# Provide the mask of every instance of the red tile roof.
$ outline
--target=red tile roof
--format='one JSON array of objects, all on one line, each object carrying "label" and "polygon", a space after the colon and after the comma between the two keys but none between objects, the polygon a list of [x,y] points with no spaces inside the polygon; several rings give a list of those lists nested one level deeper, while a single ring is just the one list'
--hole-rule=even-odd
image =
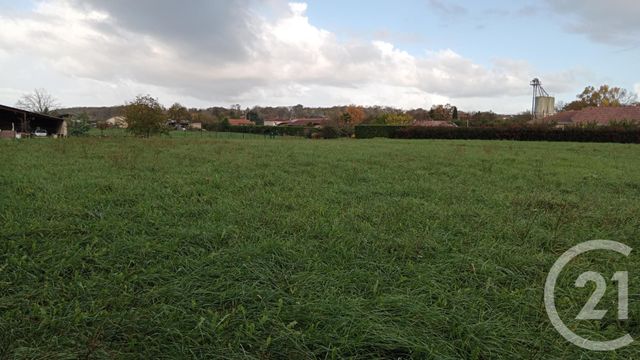
[{"label": "red tile roof", "polygon": [[546,123],[551,122],[555,122],[561,125],[576,125],[594,123],[601,125],[608,125],[614,121],[640,121],[640,106],[625,106],[621,107],[592,107],[584,109],[580,111],[570,111],[562,112],[552,116],[543,119],[540,121]]},{"label": "red tile roof", "polygon": [[457,127],[456,125],[450,122],[444,121],[428,121],[424,120],[426,121],[414,121],[412,125],[414,126],[423,127]]},{"label": "red tile roof", "polygon": [[250,121],[246,119],[229,119],[229,124],[232,126],[248,126],[255,125],[255,123]]}]

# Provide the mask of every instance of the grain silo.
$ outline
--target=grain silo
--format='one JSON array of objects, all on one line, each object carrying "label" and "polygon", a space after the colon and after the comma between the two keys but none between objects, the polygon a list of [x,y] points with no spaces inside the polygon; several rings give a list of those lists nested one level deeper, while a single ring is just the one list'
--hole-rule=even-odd
[{"label": "grain silo", "polygon": [[534,119],[541,119],[550,116],[555,115],[555,98],[550,96],[542,86],[542,84],[538,78],[536,78],[531,82],[531,86],[533,86],[533,100],[532,115]]}]

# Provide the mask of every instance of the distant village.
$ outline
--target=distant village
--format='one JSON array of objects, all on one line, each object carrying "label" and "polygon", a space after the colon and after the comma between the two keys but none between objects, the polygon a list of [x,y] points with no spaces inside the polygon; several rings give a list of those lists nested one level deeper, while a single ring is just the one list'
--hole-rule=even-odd
[{"label": "distant village", "polygon": [[[258,107],[242,109],[240,105],[234,105],[228,108],[216,107],[205,109],[189,109],[177,103],[166,109],[162,108],[166,116],[166,128],[179,131],[217,131],[221,125],[232,127],[295,127],[318,128],[328,127],[351,128],[357,125],[390,125],[429,128],[536,126],[560,128],[577,127],[603,127],[615,125],[635,126],[640,124],[640,107],[634,94],[622,89],[604,85],[598,88],[588,87],[573,102],[566,104],[555,104],[555,98],[547,93],[538,79],[531,81],[533,88],[532,109],[515,115],[502,115],[491,112],[465,112],[450,104],[432,106],[429,110],[423,109],[404,110],[390,107],[373,106],[367,107],[354,105],[325,108],[310,108],[299,105],[288,107]],[[50,111],[40,103],[40,109],[23,106],[12,106],[0,105],[0,138],[43,136],[63,137],[69,135],[69,128],[82,118],[91,127],[127,129],[129,125],[124,113],[125,106],[86,108],[64,108]],[[36,91],[36,98],[47,98],[47,94],[40,94]]]}]

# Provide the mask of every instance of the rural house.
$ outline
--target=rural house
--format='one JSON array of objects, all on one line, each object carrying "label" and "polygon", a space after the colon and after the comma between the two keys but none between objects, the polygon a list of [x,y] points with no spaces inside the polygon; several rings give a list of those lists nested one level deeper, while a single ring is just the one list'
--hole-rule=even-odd
[{"label": "rural house", "polygon": [[122,116],[118,116],[110,118],[105,122],[112,127],[125,129],[128,128],[128,124],[126,118]]},{"label": "rural house", "polygon": [[265,126],[276,127],[274,126],[286,125],[289,121],[290,120],[278,119],[273,119],[269,120],[265,120],[264,123]]}]

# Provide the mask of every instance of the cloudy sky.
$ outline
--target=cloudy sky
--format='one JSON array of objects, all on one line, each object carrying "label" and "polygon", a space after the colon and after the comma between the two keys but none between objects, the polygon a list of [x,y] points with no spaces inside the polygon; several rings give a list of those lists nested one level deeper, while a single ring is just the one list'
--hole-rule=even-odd
[{"label": "cloudy sky", "polygon": [[485,0],[312,0],[297,3],[275,0],[0,0],[0,104],[14,105],[21,94],[44,87],[66,106],[120,105],[139,94],[151,94],[167,105],[177,101],[191,107],[226,106],[238,103],[247,108],[256,105],[293,105],[324,106],[350,104],[395,106],[405,108],[429,107],[434,104],[452,103],[466,110],[490,110],[513,113],[526,110],[530,105],[530,79],[540,77],[547,90],[560,100],[569,101],[587,85],[611,84],[640,92],[640,0]]}]

